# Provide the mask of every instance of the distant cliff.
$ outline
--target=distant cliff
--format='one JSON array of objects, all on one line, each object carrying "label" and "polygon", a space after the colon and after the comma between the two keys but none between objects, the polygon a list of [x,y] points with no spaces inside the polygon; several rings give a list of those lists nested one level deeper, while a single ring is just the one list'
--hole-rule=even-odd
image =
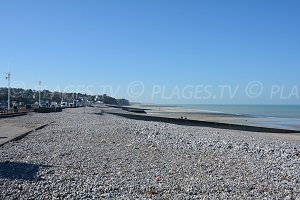
[{"label": "distant cliff", "polygon": [[128,100],[124,99],[116,99],[112,97],[108,96],[105,94],[103,95],[98,95],[95,97],[95,101],[100,101],[106,104],[116,105],[125,106],[129,106],[130,104],[130,102]]}]

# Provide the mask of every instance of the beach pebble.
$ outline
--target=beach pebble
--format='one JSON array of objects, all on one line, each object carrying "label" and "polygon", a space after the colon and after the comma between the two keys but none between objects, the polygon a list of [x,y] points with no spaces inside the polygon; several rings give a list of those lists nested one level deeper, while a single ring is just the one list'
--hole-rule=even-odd
[{"label": "beach pebble", "polygon": [[35,124],[50,123],[49,126],[31,133],[21,140],[8,143],[0,148],[1,155],[0,160],[0,199],[300,199],[300,142],[279,138],[266,137],[263,133],[252,133],[239,131],[177,125],[159,122],[141,121],[123,118],[108,114],[98,115],[93,113],[99,113],[99,108],[87,108],[85,114],[83,109],[66,109],[60,113],[41,114],[37,113],[11,119],[20,125],[29,127]]}]

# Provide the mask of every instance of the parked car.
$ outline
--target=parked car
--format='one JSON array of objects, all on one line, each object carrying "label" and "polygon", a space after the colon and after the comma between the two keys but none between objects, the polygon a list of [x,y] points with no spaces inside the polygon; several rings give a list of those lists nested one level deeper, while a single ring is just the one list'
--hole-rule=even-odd
[{"label": "parked car", "polygon": [[51,102],[50,106],[51,108],[55,108],[59,106],[58,105],[57,102]]},{"label": "parked car", "polygon": [[61,102],[61,107],[64,108],[68,107],[68,103],[66,102]]},{"label": "parked car", "polygon": [[28,104],[24,107],[27,109],[32,109],[32,105]]}]

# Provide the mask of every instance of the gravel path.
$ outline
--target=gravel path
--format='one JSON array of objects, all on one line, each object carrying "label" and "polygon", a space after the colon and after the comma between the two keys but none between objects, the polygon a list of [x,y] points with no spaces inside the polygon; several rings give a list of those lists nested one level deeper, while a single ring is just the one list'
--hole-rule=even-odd
[{"label": "gravel path", "polygon": [[33,114],[13,119],[27,126],[34,123],[52,122],[48,127],[30,134],[21,140],[7,144],[0,148],[0,199],[149,199],[300,199],[300,143],[282,139],[269,139],[259,134],[199,127],[188,127],[156,122],[146,122],[127,119],[107,114],[101,115],[93,114],[99,110],[90,107],[85,114],[82,109],[71,109],[65,110],[61,113],[41,114]]}]

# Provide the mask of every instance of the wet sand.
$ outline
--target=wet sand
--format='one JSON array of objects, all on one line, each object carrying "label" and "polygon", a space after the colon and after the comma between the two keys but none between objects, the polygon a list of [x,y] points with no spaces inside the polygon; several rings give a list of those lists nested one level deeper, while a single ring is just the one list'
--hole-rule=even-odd
[{"label": "wet sand", "polygon": [[259,117],[254,117],[239,115],[228,114],[218,113],[206,113],[198,112],[192,109],[184,109],[179,107],[163,106],[162,107],[154,105],[150,105],[136,104],[131,107],[150,109],[146,111],[148,115],[155,116],[174,118],[178,119],[182,117],[192,120],[206,121],[210,122],[225,123],[241,125],[254,126],[284,129],[300,131],[300,119],[273,118]]}]

